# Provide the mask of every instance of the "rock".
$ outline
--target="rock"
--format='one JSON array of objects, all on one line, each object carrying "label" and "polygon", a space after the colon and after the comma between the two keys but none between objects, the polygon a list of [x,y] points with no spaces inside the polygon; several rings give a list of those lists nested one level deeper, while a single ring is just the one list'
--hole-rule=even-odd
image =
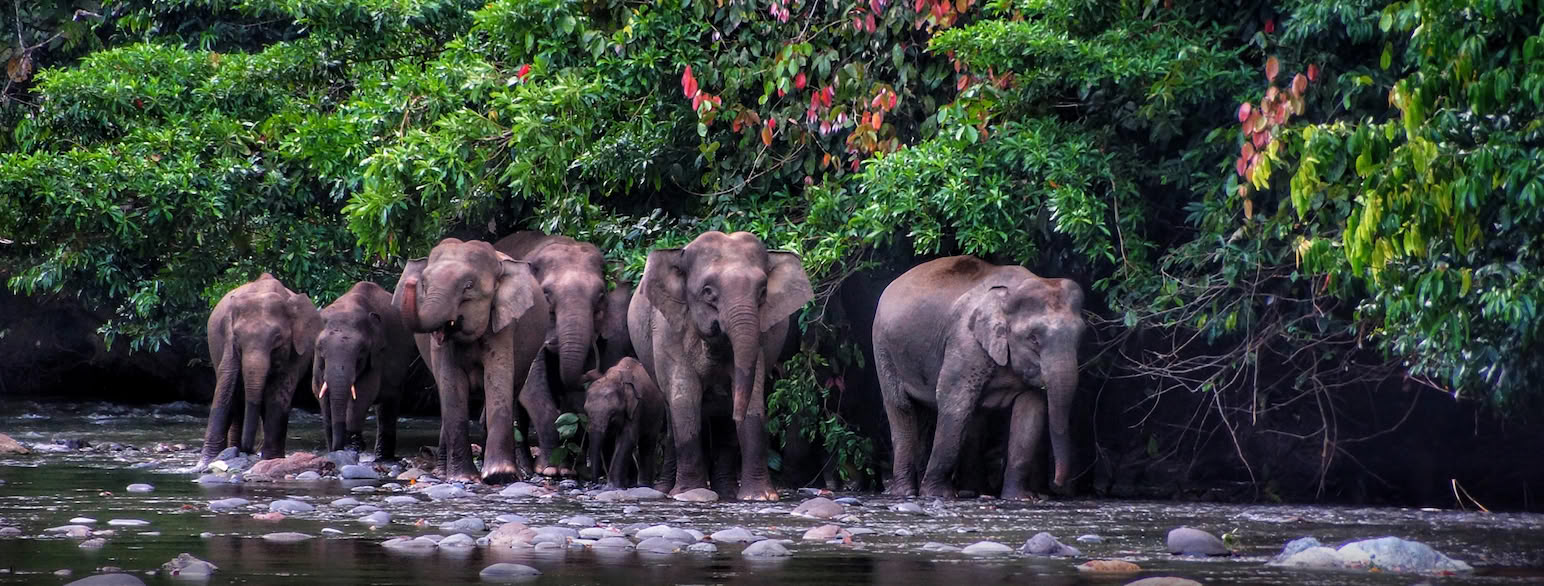
[{"label": "rock", "polygon": [[308,470],[320,470],[329,463],[327,459],[308,452],[298,452],[283,458],[271,459],[259,461],[250,468],[249,474],[261,475],[276,478],[281,478],[290,474],[296,474]]},{"label": "rock", "polygon": [[1295,552],[1280,560],[1273,559],[1268,565],[1286,567],[1317,569],[1337,569],[1349,567],[1346,558],[1338,551],[1332,548],[1320,546],[1316,546]]},{"label": "rock", "polygon": [[93,518],[81,517],[76,517],[68,521],[72,524],[94,524],[98,521]]},{"label": "rock", "polygon": [[841,497],[843,498],[838,498],[833,501],[838,504],[850,506],[862,506],[863,503],[858,499],[854,497]]},{"label": "rock", "polygon": [[1141,568],[1137,565],[1130,562],[1119,560],[1091,560],[1075,567],[1081,572],[1096,573],[1131,573],[1140,572]]},{"label": "rock", "polygon": [[1287,543],[1282,552],[1275,556],[1269,563],[1275,563],[1284,561],[1297,553],[1311,548],[1324,546],[1321,542],[1315,538],[1310,536],[1296,539]]},{"label": "rock", "polygon": [[211,532],[202,532],[198,535],[202,539],[208,539],[212,538],[216,535]]},{"label": "rock", "polygon": [[414,481],[427,474],[424,470],[414,467],[397,475],[395,478],[402,481]]},{"label": "rock", "polygon": [[1176,555],[1232,555],[1219,537],[1204,531],[1187,527],[1180,527],[1169,531],[1167,539],[1167,544],[1169,552]]},{"label": "rock", "polygon": [[472,532],[480,532],[486,529],[485,523],[481,519],[474,517],[465,517],[439,526],[442,531],[459,533]]},{"label": "rock", "polygon": [[803,502],[792,511],[793,515],[801,516],[819,519],[829,519],[840,516],[845,512],[842,506],[824,497],[816,497]]},{"label": "rock", "polygon": [[522,523],[510,522],[500,526],[488,535],[490,546],[509,547],[518,542],[529,542],[531,537],[535,537],[535,533]]},{"label": "rock", "polygon": [[373,526],[384,526],[389,524],[391,519],[390,514],[384,511],[376,511],[358,519],[359,522]]},{"label": "rock", "polygon": [[182,553],[172,560],[161,565],[162,571],[172,576],[192,577],[201,576],[207,576],[213,573],[218,569],[215,565],[186,553]]},{"label": "rock", "polygon": [[251,502],[243,498],[233,497],[229,498],[209,501],[208,505],[210,510],[220,512],[229,511],[248,506]]},{"label": "rock", "polygon": [[240,452],[238,446],[229,446],[221,451],[215,458],[215,460],[220,461],[230,460],[240,456]]},{"label": "rock", "polygon": [[317,472],[313,470],[309,470],[300,473],[295,476],[295,480],[304,481],[315,481],[321,479],[321,475]]},{"label": "rock", "polygon": [[20,529],[16,527],[0,527],[0,537],[8,537],[17,536],[22,533]]},{"label": "rock", "polygon": [[641,513],[642,508],[637,506],[627,506],[623,508],[623,514],[629,515]]},{"label": "rock", "polygon": [[480,537],[475,540],[476,547],[488,547],[491,542],[485,535],[484,537]]},{"label": "rock", "polygon": [[431,486],[425,493],[433,500],[446,500],[462,498],[466,497],[468,493],[461,488],[454,485],[446,484]]},{"label": "rock", "polygon": [[325,535],[342,535],[346,533],[341,530],[329,527],[321,529],[321,533]]},{"label": "rock", "polygon": [[670,498],[667,494],[649,487],[634,487],[626,490],[626,494],[638,500],[660,500]]},{"label": "rock", "polygon": [[102,538],[92,538],[80,543],[78,547],[85,549],[100,549],[106,545],[106,540]]},{"label": "rock", "polygon": [[913,535],[913,532],[905,528],[901,528],[894,531],[894,535],[899,536],[908,537]]},{"label": "rock", "polygon": [[769,539],[753,543],[745,548],[742,552],[743,557],[762,558],[788,557],[793,554],[777,540]]},{"label": "rock", "polygon": [[346,507],[355,507],[361,505],[361,501],[351,497],[345,497],[334,500],[329,503],[330,506],[341,508]]},{"label": "rock", "polygon": [[962,548],[961,552],[968,555],[981,556],[992,556],[1009,554],[1013,552],[1012,548],[1003,544],[991,541],[980,541]]},{"label": "rock", "polygon": [[663,537],[650,537],[637,544],[635,548],[638,552],[643,552],[665,554],[675,553],[680,551],[680,547],[677,542]]},{"label": "rock", "polygon": [[314,506],[304,502],[292,499],[282,499],[270,503],[269,510],[273,512],[278,512],[288,514],[307,513],[315,511]]},{"label": "rock", "polygon": [[1473,568],[1467,563],[1452,559],[1425,544],[1389,536],[1379,538],[1353,542],[1339,548],[1338,552],[1348,566],[1374,568],[1387,572],[1410,573],[1469,573]]},{"label": "rock", "polygon": [[438,542],[438,546],[442,548],[470,548],[476,546],[476,541],[471,537],[463,533],[456,533],[456,534],[446,537]]},{"label": "rock", "polygon": [[1086,534],[1077,537],[1075,541],[1083,543],[1100,543],[1104,541],[1104,538],[1095,534]]},{"label": "rock", "polygon": [[514,498],[535,497],[545,496],[551,494],[551,491],[543,487],[537,486],[523,482],[516,482],[503,489],[499,494],[501,496]]},{"label": "rock", "polygon": [[603,502],[628,502],[637,500],[637,498],[630,495],[625,491],[621,490],[611,490],[598,493],[592,497],[594,501]]},{"label": "rock", "polygon": [[64,586],[145,586],[145,582],[139,578],[133,575],[124,573],[110,573],[96,575],[70,582]]},{"label": "rock", "polygon": [[697,488],[682,492],[674,496],[674,500],[684,502],[716,502],[719,498],[717,493],[707,488]]},{"label": "rock", "polygon": [[855,537],[865,535],[869,535],[878,533],[878,531],[874,529],[865,527],[855,527],[847,529],[848,533]]},{"label": "rock", "polygon": [[1081,552],[1075,548],[1063,544],[1049,533],[1041,532],[1030,538],[1020,549],[1021,553],[1032,555],[1051,556],[1080,556]]},{"label": "rock", "polygon": [[634,547],[633,543],[629,540],[623,537],[606,537],[597,540],[593,546],[594,548],[603,549],[625,549]]},{"label": "rock", "polygon": [[1149,577],[1127,583],[1125,586],[1201,586],[1201,583],[1193,580],[1177,577]]},{"label": "rock", "polygon": [[596,525],[596,522],[594,518],[586,515],[575,515],[575,516],[564,518],[559,521],[560,524],[572,526],[585,527],[592,527]]},{"label": "rock", "polygon": [[135,483],[127,486],[126,490],[131,493],[148,493],[154,491],[154,486],[146,483]]},{"label": "rock", "polygon": [[802,539],[806,541],[825,541],[833,539],[850,539],[851,534],[841,528],[840,526],[828,524],[810,529],[803,534]]},{"label": "rock", "polygon": [[286,518],[283,513],[275,511],[264,513],[253,514],[252,517],[257,520],[275,522],[281,521]]},{"label": "rock", "polygon": [[340,468],[351,465],[357,465],[360,463],[359,458],[359,452],[352,450],[339,450],[327,453],[326,458],[336,466]]},{"label": "rock", "polygon": [[202,484],[222,484],[231,483],[232,478],[224,475],[216,474],[204,474],[194,481],[197,483]]},{"label": "rock", "polygon": [[960,552],[961,548],[955,546],[934,542],[929,542],[920,547],[922,550],[926,551],[947,553]]},{"label": "rock", "polygon": [[586,539],[595,540],[601,539],[606,537],[621,536],[621,532],[611,528],[590,527],[579,530],[579,537]]},{"label": "rock", "polygon": [[350,492],[357,494],[364,494],[377,492],[378,490],[376,487],[368,485],[364,485],[350,488]]},{"label": "rock", "polygon": [[422,553],[431,551],[437,548],[437,543],[427,540],[404,538],[400,537],[385,541],[381,544],[389,550],[404,553]]},{"label": "rock", "polygon": [[712,533],[710,537],[714,542],[729,543],[749,543],[760,540],[748,530],[741,527],[734,527]]},{"label": "rock", "polygon": [[697,553],[711,554],[717,552],[717,547],[711,543],[694,543],[687,548],[688,552]]},{"label": "rock", "polygon": [[528,579],[542,574],[542,572],[530,566],[512,563],[497,563],[484,568],[480,573],[480,578],[487,580],[501,580]]},{"label": "rock", "polygon": [[361,479],[374,480],[380,478],[374,467],[369,465],[351,464],[341,466],[339,470],[340,476],[344,479]]},{"label": "rock", "polygon": [[150,525],[150,522],[139,519],[110,519],[107,524],[110,526],[118,526],[131,527],[146,526]]},{"label": "rock", "polygon": [[386,497],[384,502],[389,505],[408,505],[420,502],[418,499],[412,496],[404,495],[395,495],[393,496]]},{"label": "rock", "polygon": [[296,532],[277,532],[263,535],[262,538],[267,541],[279,543],[295,543],[308,540],[315,537],[308,534]]},{"label": "rock", "polygon": [[890,507],[890,511],[916,514],[924,514],[923,508],[918,504],[910,502],[904,502]]},{"label": "rock", "polygon": [[533,549],[540,551],[557,550],[563,548],[563,544],[552,541],[539,541],[533,545]]},{"label": "rock", "polygon": [[346,513],[350,515],[361,516],[383,510],[379,507],[374,505],[363,504],[353,507]]},{"label": "rock", "polygon": [[496,517],[496,520],[501,523],[514,523],[529,524],[529,519],[524,516],[516,514],[501,514]]},{"label": "rock", "polygon": [[400,490],[404,487],[399,483],[393,482],[390,482],[380,485],[379,490],[390,491],[394,492]]},{"label": "rock", "polygon": [[71,538],[84,539],[92,536],[92,529],[84,525],[66,525],[45,529],[45,533],[62,533]]}]

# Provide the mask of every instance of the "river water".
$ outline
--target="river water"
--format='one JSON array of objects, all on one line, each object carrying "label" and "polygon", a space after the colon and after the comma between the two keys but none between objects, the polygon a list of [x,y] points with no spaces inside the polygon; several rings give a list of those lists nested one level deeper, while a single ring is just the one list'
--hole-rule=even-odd
[{"label": "river water", "polygon": [[[355,493],[353,487],[390,482],[323,480],[199,485],[188,469],[196,460],[206,407],[184,404],[129,408],[115,405],[0,402],[0,431],[28,444],[84,439],[95,447],[0,458],[0,526],[19,527],[22,535],[0,538],[0,584],[61,584],[112,568],[135,573],[149,583],[170,583],[166,574],[147,575],[184,551],[219,566],[210,583],[447,584],[479,583],[479,571],[495,562],[516,562],[544,572],[535,583],[562,584],[656,583],[981,584],[1024,582],[1051,584],[1122,584],[1144,576],[1180,576],[1208,583],[1271,584],[1410,584],[1414,583],[1527,584],[1544,582],[1544,515],[1384,508],[1212,504],[1075,499],[1029,504],[984,500],[920,501],[924,514],[890,511],[900,500],[873,494],[834,495],[858,498],[844,527],[873,529],[847,545],[798,541],[806,530],[825,523],[787,514],[808,495],[787,491],[779,504],[668,502],[604,503],[567,494],[546,498],[506,498],[479,486],[469,498],[388,506],[384,500],[391,492]],[[585,513],[603,526],[664,523],[709,532],[740,525],[767,537],[795,540],[790,558],[754,560],[741,557],[739,544],[722,544],[716,554],[653,554],[580,549],[549,550],[476,548],[457,553],[402,554],[380,545],[390,537],[440,534],[439,524],[473,515],[495,527],[498,514],[525,515],[532,527],[558,524],[563,517]],[[1421,541],[1478,569],[1473,575],[1442,578],[1276,568],[1264,565],[1288,540],[1311,535],[1327,544],[1386,535]],[[963,546],[987,539],[1016,547],[1041,530],[1081,549],[1085,557],[1065,559],[1014,556],[986,558],[921,550],[928,541]],[[1167,530],[1183,525],[1237,536],[1236,555],[1227,558],[1183,559],[1165,553]],[[79,540],[43,533],[76,517],[96,518],[95,528],[115,530],[101,549],[81,549]],[[346,496],[384,507],[394,519],[389,526],[371,529],[328,502]],[[289,450],[304,450],[321,444],[320,421],[313,413],[292,415]],[[1141,574],[1115,577],[1080,574],[1074,566],[1091,558],[1123,559],[1142,566]],[[437,419],[410,418],[403,422],[400,444],[407,454],[437,437]],[[284,497],[317,504],[316,511],[267,522],[251,516]],[[228,497],[248,498],[252,507],[225,513],[211,512],[207,502]],[[287,530],[319,536],[293,545],[269,542],[259,536]],[[110,519],[148,520],[145,526],[107,526]],[[126,492],[130,483],[152,483],[153,493]],[[1097,533],[1102,543],[1075,543],[1073,537]]]}]

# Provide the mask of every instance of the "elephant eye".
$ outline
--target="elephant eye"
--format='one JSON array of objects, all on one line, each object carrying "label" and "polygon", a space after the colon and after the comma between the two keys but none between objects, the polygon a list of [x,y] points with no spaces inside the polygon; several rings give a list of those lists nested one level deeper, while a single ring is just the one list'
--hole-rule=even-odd
[{"label": "elephant eye", "polygon": [[712,301],[716,300],[716,293],[712,286],[706,285],[702,289],[701,295],[705,300]]},{"label": "elephant eye", "polygon": [[759,290],[758,298],[761,303],[765,303],[767,299],[768,294],[768,290],[766,286],[762,285]]},{"label": "elephant eye", "polygon": [[470,279],[465,282],[464,286],[464,290],[470,290],[472,289],[474,284],[472,280],[471,281]]},{"label": "elephant eye", "polygon": [[1033,333],[1028,335],[1028,340],[1029,344],[1033,347],[1038,348],[1040,347],[1040,339],[1038,335]]}]

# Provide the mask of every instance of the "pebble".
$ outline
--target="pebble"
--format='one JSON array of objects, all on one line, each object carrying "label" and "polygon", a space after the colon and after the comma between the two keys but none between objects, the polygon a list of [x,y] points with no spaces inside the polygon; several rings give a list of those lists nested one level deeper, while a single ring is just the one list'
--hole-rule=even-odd
[{"label": "pebble", "polygon": [[108,573],[96,575],[70,582],[64,586],[145,586],[145,582],[137,577],[126,573]]},{"label": "pebble", "polygon": [[399,483],[393,482],[389,482],[384,484],[380,485],[380,490],[391,491],[399,491],[404,487]]},{"label": "pebble", "polygon": [[803,534],[802,539],[806,541],[825,541],[833,539],[850,538],[850,534],[837,525],[832,525],[828,524],[810,529]]},{"label": "pebble", "polygon": [[1032,555],[1072,557],[1080,556],[1081,552],[1075,548],[1062,543],[1049,533],[1041,532],[1028,539],[1020,549],[1021,553]]},{"label": "pebble", "polygon": [[83,525],[65,525],[46,529],[44,533],[63,533],[68,537],[80,539],[88,538],[92,535],[92,531],[90,527]]},{"label": "pebble", "polygon": [[351,450],[337,450],[327,454],[326,458],[340,468],[346,466],[359,464],[359,452]]},{"label": "pebble", "polygon": [[1081,572],[1098,573],[1131,573],[1140,572],[1141,568],[1136,564],[1130,562],[1119,560],[1091,560],[1075,567]]},{"label": "pebble", "polygon": [[768,539],[762,541],[756,542],[746,547],[742,552],[742,556],[747,557],[787,557],[793,555],[783,544],[776,540]]},{"label": "pebble", "polygon": [[154,486],[149,484],[141,483],[134,483],[136,484],[131,484],[126,487],[126,491],[133,493],[146,493],[154,491]]},{"label": "pebble", "polygon": [[281,521],[286,518],[284,514],[276,511],[253,514],[252,517],[257,520],[275,522]]},{"label": "pebble", "polygon": [[696,553],[702,553],[709,554],[717,552],[717,547],[711,543],[694,543],[687,548],[689,552]]},{"label": "pebble", "polygon": [[438,546],[442,548],[469,548],[477,546],[475,540],[464,533],[457,533],[442,539],[438,542]]},{"label": "pebble", "polygon": [[216,535],[211,532],[203,532],[198,535],[202,539],[208,539],[212,538]]},{"label": "pebble", "polygon": [[401,473],[394,477],[398,480],[405,481],[413,481],[428,474],[423,470],[415,467]]},{"label": "pebble", "polygon": [[917,514],[924,514],[924,509],[916,503],[906,502],[889,507],[891,511],[897,512]]},{"label": "pebble", "polygon": [[548,489],[523,482],[517,482],[505,488],[497,494],[501,496],[514,498],[533,497],[541,497],[552,493]]},{"label": "pebble", "polygon": [[674,500],[684,502],[716,502],[719,498],[718,494],[710,489],[704,488],[697,488],[682,492],[674,496]]},{"label": "pebble", "polygon": [[239,508],[248,506],[251,502],[246,499],[236,497],[228,498],[211,501],[207,504],[212,511],[230,511]]},{"label": "pebble", "polygon": [[393,551],[406,552],[425,552],[437,548],[437,544],[432,541],[400,537],[388,540],[382,543],[383,547]]},{"label": "pebble", "polygon": [[552,541],[544,541],[534,544],[533,549],[540,551],[562,549],[564,544]]},{"label": "pebble", "polygon": [[913,532],[908,529],[903,528],[895,530],[894,535],[899,536],[908,537],[913,535]]},{"label": "pebble", "polygon": [[389,505],[394,505],[415,504],[421,501],[412,496],[404,495],[387,496],[384,502]]},{"label": "pebble", "polygon": [[97,520],[93,518],[81,517],[77,517],[70,519],[69,523],[76,524],[93,524],[97,522]]},{"label": "pebble", "polygon": [[742,527],[733,527],[712,533],[710,537],[714,542],[731,543],[750,543],[758,540],[757,536],[753,535],[750,531]]},{"label": "pebble", "polygon": [[474,517],[465,517],[439,526],[442,531],[461,533],[470,532],[480,532],[486,530],[486,525],[481,519]]},{"label": "pebble", "polygon": [[172,576],[190,577],[195,576],[207,576],[215,572],[218,568],[213,564],[195,557],[187,553],[182,553],[172,560],[162,565],[162,571]]},{"label": "pebble", "polygon": [[296,532],[277,532],[263,535],[261,538],[267,541],[281,543],[295,543],[308,540],[315,537],[308,534]]},{"label": "pebble", "polygon": [[597,548],[612,549],[625,549],[634,547],[633,543],[629,540],[623,537],[606,537],[596,540],[593,547]]},{"label": "pebble", "polygon": [[359,522],[374,526],[384,526],[390,523],[391,518],[390,514],[384,511],[376,511],[358,519]]},{"label": "pebble", "polygon": [[1231,553],[1220,539],[1208,532],[1188,527],[1180,527],[1169,531],[1167,538],[1167,544],[1169,553],[1179,555],[1230,555]]},{"label": "pebble", "polygon": [[794,509],[791,514],[806,517],[820,519],[829,519],[841,516],[844,512],[843,506],[823,497],[816,497],[803,502]]},{"label": "pebble", "polygon": [[373,486],[365,485],[363,486],[358,486],[350,488],[350,492],[357,494],[373,493],[377,492],[377,488]]},{"label": "pebble", "polygon": [[959,552],[961,548],[954,546],[936,542],[929,542],[920,547],[922,550],[926,551],[946,553]]},{"label": "pebble", "polygon": [[501,523],[514,523],[529,524],[529,519],[524,516],[516,514],[501,514],[496,517],[496,520]]},{"label": "pebble", "polygon": [[1127,583],[1125,586],[1202,586],[1200,582],[1184,578],[1176,577],[1149,577]]},{"label": "pebble", "polygon": [[623,490],[609,490],[595,494],[592,499],[599,502],[624,502],[638,500]]},{"label": "pebble", "polygon": [[559,523],[565,525],[583,527],[591,527],[596,525],[596,522],[594,518],[586,515],[575,515],[577,516],[567,517],[560,520]]},{"label": "pebble", "polygon": [[92,538],[80,543],[79,547],[83,549],[100,549],[106,545],[106,540],[102,538]]},{"label": "pebble", "polygon": [[631,515],[640,513],[642,510],[642,508],[638,506],[627,506],[623,508],[623,514]]},{"label": "pebble", "polygon": [[636,487],[626,490],[626,494],[638,500],[660,500],[670,498],[667,494],[649,487]]},{"label": "pebble", "polygon": [[635,550],[642,552],[666,554],[679,552],[680,548],[677,542],[663,537],[649,537],[636,545]]},{"label": "pebble", "polygon": [[489,580],[504,580],[535,577],[541,575],[542,572],[530,566],[512,563],[497,563],[484,568],[479,574],[482,579]]},{"label": "pebble", "polygon": [[21,534],[20,528],[14,527],[0,527],[0,537],[5,537],[16,536]]},{"label": "pebble", "polygon": [[345,497],[334,500],[329,503],[330,506],[342,508],[343,507],[355,507],[361,505],[361,501],[351,497]]},{"label": "pebble", "polygon": [[853,506],[862,506],[863,503],[857,498],[853,497],[841,497],[843,498],[838,498],[833,501],[838,504]]},{"label": "pebble", "polygon": [[468,496],[466,491],[454,485],[445,484],[441,485],[437,485],[431,486],[425,493],[433,500],[445,500],[461,498]]},{"label": "pebble", "polygon": [[613,536],[621,536],[621,532],[613,528],[587,527],[579,530],[579,535],[581,538],[595,540]]},{"label": "pebble", "polygon": [[487,536],[491,545],[503,547],[509,547],[520,541],[527,536],[530,531],[524,524],[515,522],[510,522],[502,525],[497,528]]},{"label": "pebble", "polygon": [[144,526],[150,525],[150,522],[139,519],[112,519],[108,521],[108,526],[123,526],[127,527]]},{"label": "pebble", "polygon": [[276,512],[290,514],[314,512],[314,506],[304,502],[292,499],[282,499],[270,503],[269,508],[270,512]]},{"label": "pebble", "polygon": [[1105,540],[1101,536],[1094,534],[1085,534],[1087,535],[1082,535],[1076,538],[1076,541],[1084,543],[1101,543]]},{"label": "pebble", "polygon": [[661,537],[676,529],[667,525],[654,525],[631,533],[639,539],[643,539],[655,537]]},{"label": "pebble", "polygon": [[321,479],[321,475],[315,471],[308,470],[300,473],[295,476],[295,480],[304,481],[315,481]]},{"label": "pebble", "polygon": [[381,511],[381,507],[368,504],[361,504],[350,509],[346,514],[359,516]]},{"label": "pebble", "polygon": [[202,484],[220,484],[231,483],[233,479],[224,475],[216,474],[204,474],[197,479],[196,482]]},{"label": "pebble", "polygon": [[981,556],[991,556],[1008,554],[1013,552],[1012,548],[1003,544],[991,541],[979,541],[961,549],[961,552],[968,555]]},{"label": "pebble", "polygon": [[334,528],[328,527],[322,529],[321,533],[325,535],[341,535],[345,533],[344,531]]},{"label": "pebble", "polygon": [[363,479],[374,480],[380,477],[373,466],[367,465],[352,464],[342,466],[339,470],[340,476],[344,479]]}]

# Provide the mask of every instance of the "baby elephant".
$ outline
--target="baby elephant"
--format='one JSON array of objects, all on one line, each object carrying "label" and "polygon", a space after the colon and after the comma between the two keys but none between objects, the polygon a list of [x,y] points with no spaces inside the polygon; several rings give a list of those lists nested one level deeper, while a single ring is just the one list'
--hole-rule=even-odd
[{"label": "baby elephant", "polygon": [[373,282],[360,282],[320,312],[323,326],[316,338],[311,390],[318,400],[329,450],[361,449],[363,422],[370,405],[378,402],[376,448],[381,459],[394,459],[398,406],[405,375],[416,354],[413,337],[392,305],[392,294]]},{"label": "baby elephant", "polygon": [[[586,373],[583,380],[590,383],[585,393],[585,410],[588,420],[589,462],[597,477],[604,467],[608,486],[622,488],[629,487],[628,465],[637,451],[637,484],[646,484],[654,480],[654,455],[667,422],[667,406],[664,396],[637,359],[626,356],[603,374],[593,370]],[[604,466],[603,451],[608,438],[615,446],[608,467]],[[667,450],[667,468],[669,464],[671,450]]]}]

